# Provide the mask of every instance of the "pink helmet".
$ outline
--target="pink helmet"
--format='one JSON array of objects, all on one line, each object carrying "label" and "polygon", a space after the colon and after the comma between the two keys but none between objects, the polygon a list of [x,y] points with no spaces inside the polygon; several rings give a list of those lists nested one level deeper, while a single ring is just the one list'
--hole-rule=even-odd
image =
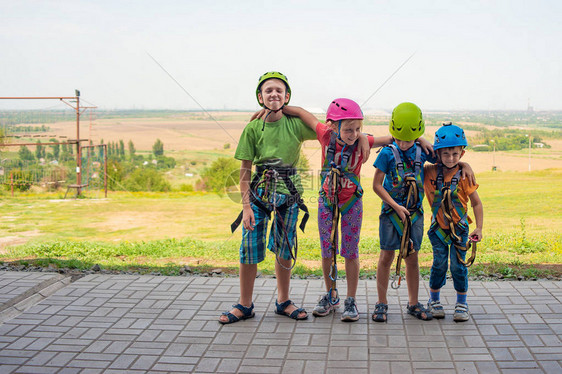
[{"label": "pink helmet", "polygon": [[350,99],[343,98],[339,98],[332,101],[327,110],[326,119],[329,120],[336,121],[348,119],[363,119],[363,115],[362,111],[360,107],[357,103]]}]

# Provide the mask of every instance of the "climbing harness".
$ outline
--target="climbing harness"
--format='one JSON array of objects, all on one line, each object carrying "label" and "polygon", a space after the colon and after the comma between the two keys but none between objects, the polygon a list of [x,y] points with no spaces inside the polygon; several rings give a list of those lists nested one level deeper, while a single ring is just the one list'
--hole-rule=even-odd
[{"label": "climbing harness", "polygon": [[[462,239],[456,232],[457,227],[468,231],[467,212],[458,197],[458,192],[457,188],[461,173],[460,167],[452,178],[449,186],[444,186],[443,166],[438,164],[435,194],[434,200],[432,206],[432,222],[430,227],[430,231],[434,231],[443,243],[447,245],[453,244],[456,250],[457,258],[459,262],[469,268],[475,262],[477,248],[476,239],[470,237],[466,244],[462,246]],[[445,223],[449,226],[448,233],[440,227],[436,219],[438,211],[441,207]],[[455,225],[452,215],[454,209],[460,218],[459,222]],[[461,253],[465,253],[470,249],[472,249],[470,257],[466,260],[462,259]]]},{"label": "climbing harness", "polygon": [[421,147],[417,145],[415,160],[412,168],[413,172],[406,173],[403,160],[396,146],[392,144],[388,146],[391,148],[396,164],[396,174],[394,186],[389,193],[393,198],[405,197],[406,201],[406,207],[411,215],[406,215],[405,221],[402,221],[396,212],[389,206],[385,207],[383,203],[383,212],[388,214],[391,221],[401,237],[401,241],[398,258],[396,264],[396,271],[392,278],[391,288],[398,289],[401,284],[401,275],[400,271],[402,259],[404,259],[415,252],[414,246],[411,237],[411,230],[412,224],[422,217],[423,212],[420,203],[423,198],[423,191],[421,177],[422,164],[421,161]]},{"label": "climbing harness", "polygon": [[[340,153],[340,165],[335,165],[336,144],[338,135],[334,133],[331,134],[330,142],[327,148],[326,155],[322,169],[321,176],[321,183],[320,196],[323,197],[324,205],[328,208],[333,209],[333,200],[332,196],[327,196],[326,193],[322,187],[328,179],[328,190],[331,195],[334,190],[334,187],[332,182],[332,178],[328,178],[333,168],[337,168],[340,177],[339,182],[341,186],[341,178],[344,177],[350,180],[356,187],[355,193],[353,195],[347,202],[339,206],[340,214],[346,214],[356,201],[362,197],[363,193],[359,178],[356,174],[348,170],[348,164],[357,147],[357,143],[353,144],[352,146],[344,145]],[[339,191],[341,191],[341,187],[340,185]]]},{"label": "climbing harness", "polygon": [[[303,233],[309,217],[308,209],[290,178],[291,176],[296,175],[296,168],[281,167],[269,165],[257,165],[256,172],[250,184],[250,202],[255,205],[271,219],[271,212],[273,215],[271,230],[275,230],[274,247],[273,251],[276,255],[276,259],[280,266],[287,270],[291,270],[296,265],[298,250],[298,242],[295,231],[295,241],[294,248],[291,247],[288,235],[288,231],[282,218],[286,213],[288,208],[296,203],[300,209],[305,212],[299,227]],[[288,268],[279,261],[280,248],[282,248],[284,243],[288,244],[290,258],[292,265]],[[277,184],[281,181],[284,183],[290,193],[282,204],[278,204]],[[241,211],[236,219],[231,225],[231,232],[235,231],[242,221],[243,217],[243,211]],[[272,225],[279,225],[280,231]]]}]

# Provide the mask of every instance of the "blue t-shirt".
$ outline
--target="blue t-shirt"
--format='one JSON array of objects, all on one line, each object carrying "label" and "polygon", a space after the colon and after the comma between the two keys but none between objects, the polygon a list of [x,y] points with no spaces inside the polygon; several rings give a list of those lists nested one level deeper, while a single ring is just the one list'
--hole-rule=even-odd
[{"label": "blue t-shirt", "polygon": [[[393,153],[390,147],[384,147],[380,152],[374,163],[374,167],[385,173],[385,177],[383,182],[383,186],[387,191],[391,191],[395,182],[397,181],[396,164]],[[416,150],[418,146],[416,143],[406,151],[402,151],[397,144],[393,142],[397,149],[404,163],[404,169],[406,173],[414,173],[414,163],[416,155]],[[421,156],[421,180],[424,181],[424,175],[423,166],[425,162],[435,163],[437,161],[435,157],[425,154],[422,149]],[[406,204],[406,201],[396,201],[397,203],[403,206]],[[422,201],[418,202],[421,206]]]}]

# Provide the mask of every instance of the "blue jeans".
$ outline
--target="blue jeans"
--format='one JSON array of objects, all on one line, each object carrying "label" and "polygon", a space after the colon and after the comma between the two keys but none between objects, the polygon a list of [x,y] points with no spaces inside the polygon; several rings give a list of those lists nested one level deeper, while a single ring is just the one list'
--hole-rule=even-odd
[{"label": "blue jeans", "polygon": [[[446,275],[448,267],[448,260],[450,257],[450,269],[453,280],[455,291],[462,293],[468,292],[468,275],[467,267],[459,262],[457,256],[457,251],[453,244],[447,245],[441,241],[441,240],[433,231],[429,231],[428,236],[431,242],[433,249],[433,263],[430,276],[429,284],[431,289],[438,290],[442,288],[446,283]],[[464,230],[456,233],[461,237],[464,246],[468,238],[468,230]],[[462,259],[465,260],[466,252],[460,252]]]}]

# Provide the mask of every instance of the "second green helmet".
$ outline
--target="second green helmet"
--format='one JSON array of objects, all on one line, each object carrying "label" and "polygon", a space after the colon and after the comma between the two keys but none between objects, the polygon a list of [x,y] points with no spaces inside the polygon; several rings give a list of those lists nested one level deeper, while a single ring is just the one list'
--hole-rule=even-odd
[{"label": "second green helmet", "polygon": [[291,95],[291,90],[286,76],[279,72],[267,72],[265,73],[259,77],[258,85],[256,91],[256,97],[258,101],[258,102],[263,108],[263,104],[259,102],[259,98],[258,95],[260,91],[262,85],[266,80],[274,78],[283,81],[285,84],[287,89],[287,93],[289,93],[289,100],[284,104],[288,104],[290,100]]},{"label": "second green helmet", "polygon": [[395,139],[405,141],[412,141],[424,135],[425,127],[421,109],[415,104],[408,102],[404,102],[395,107],[392,113],[392,116],[389,125],[389,132]]}]

